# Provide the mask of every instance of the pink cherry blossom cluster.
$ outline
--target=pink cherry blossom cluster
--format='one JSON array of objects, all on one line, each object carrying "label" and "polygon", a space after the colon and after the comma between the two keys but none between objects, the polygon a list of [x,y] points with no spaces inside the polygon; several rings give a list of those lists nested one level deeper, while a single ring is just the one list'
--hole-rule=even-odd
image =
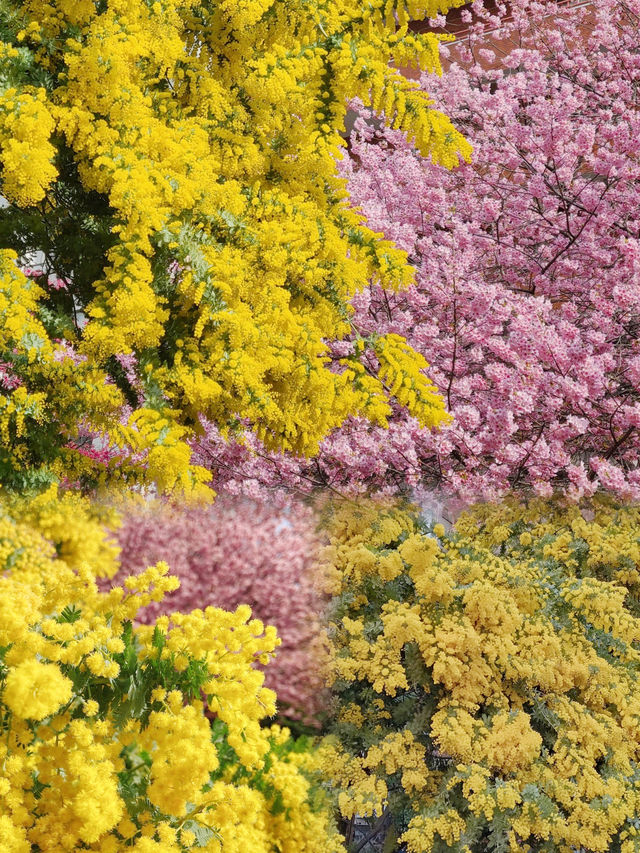
[{"label": "pink cherry blossom cluster", "polygon": [[13,370],[13,365],[9,362],[0,362],[0,386],[3,390],[10,391],[22,385],[22,380]]},{"label": "pink cherry blossom cluster", "polygon": [[196,451],[226,489],[256,493],[281,486],[305,491],[320,485],[341,491],[392,490],[407,486],[437,489],[463,499],[493,499],[513,488],[579,498],[602,488],[625,500],[640,500],[640,107],[640,0],[609,0],[585,5],[517,0],[489,14],[474,0],[474,20],[465,41],[449,48],[448,71],[438,80],[425,76],[424,86],[474,145],[473,163],[448,172],[420,157],[403,136],[364,114],[357,122],[343,166],[353,204],[362,210],[370,226],[406,249],[416,270],[415,286],[392,296],[373,286],[354,298],[355,326],[361,334],[394,332],[405,336],[424,356],[455,420],[435,433],[424,430],[399,409],[388,431],[353,420],[324,442],[317,460],[297,460],[265,453],[253,438],[247,446],[226,446],[213,428]]},{"label": "pink cherry blossom cluster", "polygon": [[[58,290],[68,290],[68,281],[53,274],[49,274],[44,283],[49,289],[57,291]],[[24,275],[30,278],[43,280],[45,274],[43,269],[37,267],[26,266],[22,268]]]},{"label": "pink cherry blossom cluster", "polygon": [[322,708],[323,693],[316,660],[317,644],[321,641],[318,617],[322,605],[312,583],[311,567],[317,547],[314,517],[308,507],[290,504],[284,508],[220,495],[213,506],[202,508],[179,508],[155,502],[126,513],[118,538],[121,549],[121,571],[110,583],[116,584],[129,574],[136,574],[160,560],[165,560],[182,584],[161,603],[152,602],[142,612],[142,622],[151,623],[162,613],[186,612],[211,606],[234,610],[239,604],[250,604],[254,617],[276,627],[282,641],[275,658],[265,668],[266,685],[277,691],[280,712],[284,716],[311,724]]}]

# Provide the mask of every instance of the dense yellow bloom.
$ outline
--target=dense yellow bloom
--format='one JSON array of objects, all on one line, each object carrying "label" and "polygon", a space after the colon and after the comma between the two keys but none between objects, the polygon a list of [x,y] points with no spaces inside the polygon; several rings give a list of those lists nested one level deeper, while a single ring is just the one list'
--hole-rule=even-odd
[{"label": "dense yellow bloom", "polygon": [[37,495],[7,495],[4,500],[13,517],[37,531],[55,546],[57,555],[71,568],[78,568],[85,563],[93,566],[100,576],[111,577],[118,569],[119,547],[107,530],[116,530],[120,524],[118,511],[107,503],[88,499],[73,491],[63,491],[53,485]]},{"label": "dense yellow bloom", "polygon": [[[348,207],[344,182],[336,174],[348,101],[356,96],[409,136],[422,153],[449,168],[470,155],[470,147],[419,86],[396,70],[410,64],[439,74],[438,36],[410,34],[407,21],[442,12],[459,0],[326,0],[250,0],[238,4],[219,0],[80,0],[7,0],[12,24],[0,46],[0,178],[6,199],[6,244],[22,254],[25,243],[45,256],[42,282],[55,275],[63,290],[28,286],[3,257],[0,280],[0,311],[12,334],[0,336],[0,358],[15,367],[22,384],[0,399],[0,433],[14,477],[27,465],[94,479],[148,477],[164,490],[204,491],[208,473],[191,464],[188,442],[204,416],[226,433],[248,423],[268,446],[310,455],[326,435],[352,414],[384,425],[395,400],[430,427],[445,418],[443,403],[424,373],[426,363],[396,334],[356,341],[355,353],[331,363],[328,342],[353,336],[350,299],[373,279],[389,289],[407,286],[413,277],[404,253],[365,227],[361,215]],[[106,469],[88,459],[80,444],[89,436],[116,455]],[[16,286],[30,292],[16,299],[15,311],[2,311],[2,291],[14,299]],[[365,369],[364,351],[377,355],[380,370]],[[32,439],[37,424],[47,441]],[[44,427],[55,418],[58,434]]]},{"label": "dense yellow bloom", "polygon": [[[279,643],[275,630],[252,618],[248,606],[231,613],[214,608],[161,618],[154,628],[131,629],[138,609],[177,585],[164,563],[156,565],[106,593],[99,592],[94,577],[107,573],[87,560],[113,559],[97,523],[89,524],[85,504],[51,494],[37,499],[30,513],[26,499],[0,507],[0,845],[1,851],[59,853],[84,849],[112,853],[127,849],[176,853],[193,848],[222,853],[237,851],[297,853],[339,853],[343,848],[315,780],[319,762],[307,752],[293,751],[287,730],[261,723],[275,711],[275,695],[263,685],[264,676],[252,665],[271,656]],[[73,545],[80,530],[97,541],[70,547],[64,560],[37,527],[58,542]],[[56,517],[74,526],[70,506],[78,510],[78,530],[61,534]],[[17,523],[8,511],[16,508],[33,523]],[[216,715],[213,724],[205,715],[206,706]]]},{"label": "dense yellow bloom", "polygon": [[592,575],[603,580],[609,580],[625,587],[630,592],[626,603],[636,614],[640,595],[640,509],[636,506],[620,506],[606,496],[598,495],[583,507],[540,499],[531,500],[525,505],[511,498],[499,505],[481,504],[461,516],[456,528],[487,548],[500,545],[505,553],[517,551],[527,557],[538,555],[573,572]]},{"label": "dense yellow bloom", "polygon": [[178,694],[179,706],[171,711],[151,712],[148,726],[143,733],[143,742],[153,758],[148,796],[152,803],[168,814],[183,815],[187,812],[187,802],[197,802],[202,787],[209,781],[209,774],[218,768],[217,752],[210,740],[208,720],[192,706],[181,707],[182,695]]},{"label": "dense yellow bloom", "polygon": [[3,189],[6,197],[22,207],[42,201],[50,184],[57,176],[57,171],[52,162],[57,151],[49,139],[56,125],[52,113],[46,102],[46,93],[44,89],[26,89],[21,92],[8,88],[0,97],[0,134],[2,140],[0,154],[3,171]]},{"label": "dense yellow bloom", "polygon": [[379,505],[338,507],[329,523],[331,540],[320,557],[334,600],[327,634],[332,647],[327,674],[340,705],[325,767],[339,792],[339,803],[345,817],[391,810],[401,840],[411,853],[451,849],[476,849],[481,832],[490,833],[496,845],[521,853],[531,853],[546,841],[549,850],[611,850],[618,842],[626,853],[636,850],[636,821],[640,808],[640,621],[635,614],[640,516],[636,508],[624,509],[599,499],[591,507],[567,509],[544,502],[477,507],[463,516],[450,536],[441,524],[434,527],[435,538],[410,508]]}]

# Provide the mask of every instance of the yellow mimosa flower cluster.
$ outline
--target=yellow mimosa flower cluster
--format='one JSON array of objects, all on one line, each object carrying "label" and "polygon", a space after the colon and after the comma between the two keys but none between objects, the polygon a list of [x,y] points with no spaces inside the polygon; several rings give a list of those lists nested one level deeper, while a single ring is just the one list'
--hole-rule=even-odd
[{"label": "yellow mimosa flower cluster", "polygon": [[329,680],[342,707],[327,745],[326,770],[333,778],[344,815],[378,813],[389,807],[400,838],[411,853],[475,849],[480,838],[490,838],[507,850],[532,853],[544,844],[557,851],[638,851],[636,819],[640,809],[640,621],[624,581],[635,590],[640,532],[639,512],[597,500],[588,508],[562,508],[543,502],[476,507],[463,516],[451,535],[439,524],[429,528],[411,507],[371,505],[337,507],[330,522],[331,539],[321,556],[327,589],[334,595],[327,634],[332,648],[327,666]]},{"label": "yellow mimosa flower cluster", "polygon": [[[0,388],[0,470],[3,482],[18,490],[54,478],[69,477],[99,485],[107,480],[125,483],[137,478],[151,480],[167,491],[175,488],[198,495],[209,491],[204,484],[211,476],[203,469],[190,465],[190,451],[184,440],[187,430],[177,424],[173,417],[144,407],[137,409],[126,423],[122,423],[124,397],[105,371],[89,359],[77,355],[60,341],[51,338],[44,323],[38,317],[44,291],[21,273],[15,264],[15,252],[0,249],[0,355],[9,371],[8,384]],[[91,432],[107,441],[106,432],[115,448],[111,455],[111,470],[106,463],[95,463],[94,445],[101,439],[91,438]],[[32,471],[36,475],[35,484],[26,476]],[[83,442],[88,443],[87,451],[82,449]]]},{"label": "yellow mimosa flower cluster", "polygon": [[460,532],[486,547],[499,548],[502,553],[520,552],[529,556],[536,554],[542,558],[563,566],[570,572],[582,575],[586,574],[624,586],[630,592],[625,602],[635,615],[639,615],[640,597],[640,508],[633,505],[621,506],[608,496],[603,494],[595,496],[583,506],[536,498],[524,503],[510,497],[498,505],[478,504],[462,515],[456,525]]},{"label": "yellow mimosa flower cluster", "polygon": [[112,577],[119,569],[118,559],[120,551],[111,531],[116,531],[120,524],[120,513],[108,503],[89,499],[74,491],[63,491],[54,484],[38,494],[8,494],[4,496],[5,506],[12,516],[39,533],[55,547],[57,555],[71,568],[76,570],[85,564],[91,565],[97,577]]},{"label": "yellow mimosa flower cluster", "polygon": [[[175,853],[195,848],[220,853],[247,851],[258,853],[338,853],[343,849],[315,779],[319,763],[310,752],[295,749],[286,729],[261,725],[275,710],[275,694],[263,686],[263,674],[253,667],[255,661],[267,662],[279,644],[275,630],[252,618],[248,606],[231,613],[214,608],[162,618],[154,627],[132,628],[138,609],[178,586],[161,563],[105,593],[98,589],[94,576],[109,574],[113,554],[77,497],[59,498],[50,491],[45,500],[37,497],[30,513],[17,504],[0,504],[0,849],[17,853],[69,853],[83,849],[111,853],[132,849],[141,853]],[[92,547],[60,532],[61,518],[73,527],[70,508],[78,510],[78,532],[97,538]],[[63,556],[38,530],[51,534]],[[23,521],[17,522],[10,513],[18,506]],[[106,558],[106,570],[93,563]]]},{"label": "yellow mimosa flower cluster", "polygon": [[[58,176],[53,161],[56,151],[50,140],[55,124],[51,111],[47,108],[45,90],[26,87],[20,92],[10,87],[0,97],[0,132],[2,140],[0,154],[3,170],[3,192],[19,206],[28,206],[43,199],[49,184]],[[7,45],[3,53],[7,55]]]}]

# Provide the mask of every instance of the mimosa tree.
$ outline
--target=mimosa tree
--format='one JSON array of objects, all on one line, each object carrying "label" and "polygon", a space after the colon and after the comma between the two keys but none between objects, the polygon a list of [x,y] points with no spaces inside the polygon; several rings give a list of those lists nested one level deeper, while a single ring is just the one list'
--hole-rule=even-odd
[{"label": "mimosa tree", "polygon": [[[228,435],[244,426],[256,431],[266,446],[311,455],[328,432],[356,413],[383,426],[395,400],[428,426],[443,419],[443,404],[424,373],[426,362],[394,334],[358,336],[354,351],[330,366],[327,342],[355,336],[349,300],[372,279],[393,290],[408,284],[412,276],[404,253],[366,228],[345,202],[345,183],[336,173],[348,100],[356,96],[387,115],[425,155],[448,167],[469,154],[469,146],[418,85],[405,79],[392,63],[438,71],[437,38],[409,33],[407,20],[444,10],[442,0],[358,3],[250,0],[238,3],[203,0],[109,0],[105,2],[5,2],[0,7],[0,187],[9,205],[0,213],[0,246],[18,255],[3,254],[0,284],[0,435],[0,479],[18,486],[65,474],[91,485],[114,474],[130,483],[143,476],[162,489],[202,490],[210,474],[191,462],[187,439],[197,433],[203,416]],[[15,262],[31,263],[29,282],[16,268]],[[375,368],[361,358],[365,349],[375,357]]]}]

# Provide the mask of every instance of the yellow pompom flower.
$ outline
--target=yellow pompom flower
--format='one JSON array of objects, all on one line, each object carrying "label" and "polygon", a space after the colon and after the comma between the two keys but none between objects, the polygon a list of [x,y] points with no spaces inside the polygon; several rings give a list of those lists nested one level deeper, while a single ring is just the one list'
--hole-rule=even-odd
[{"label": "yellow pompom flower", "polygon": [[57,712],[59,708],[70,700],[72,693],[72,682],[62,673],[57,665],[34,660],[22,662],[10,670],[6,678],[2,699],[12,713],[23,719],[41,720]]}]

